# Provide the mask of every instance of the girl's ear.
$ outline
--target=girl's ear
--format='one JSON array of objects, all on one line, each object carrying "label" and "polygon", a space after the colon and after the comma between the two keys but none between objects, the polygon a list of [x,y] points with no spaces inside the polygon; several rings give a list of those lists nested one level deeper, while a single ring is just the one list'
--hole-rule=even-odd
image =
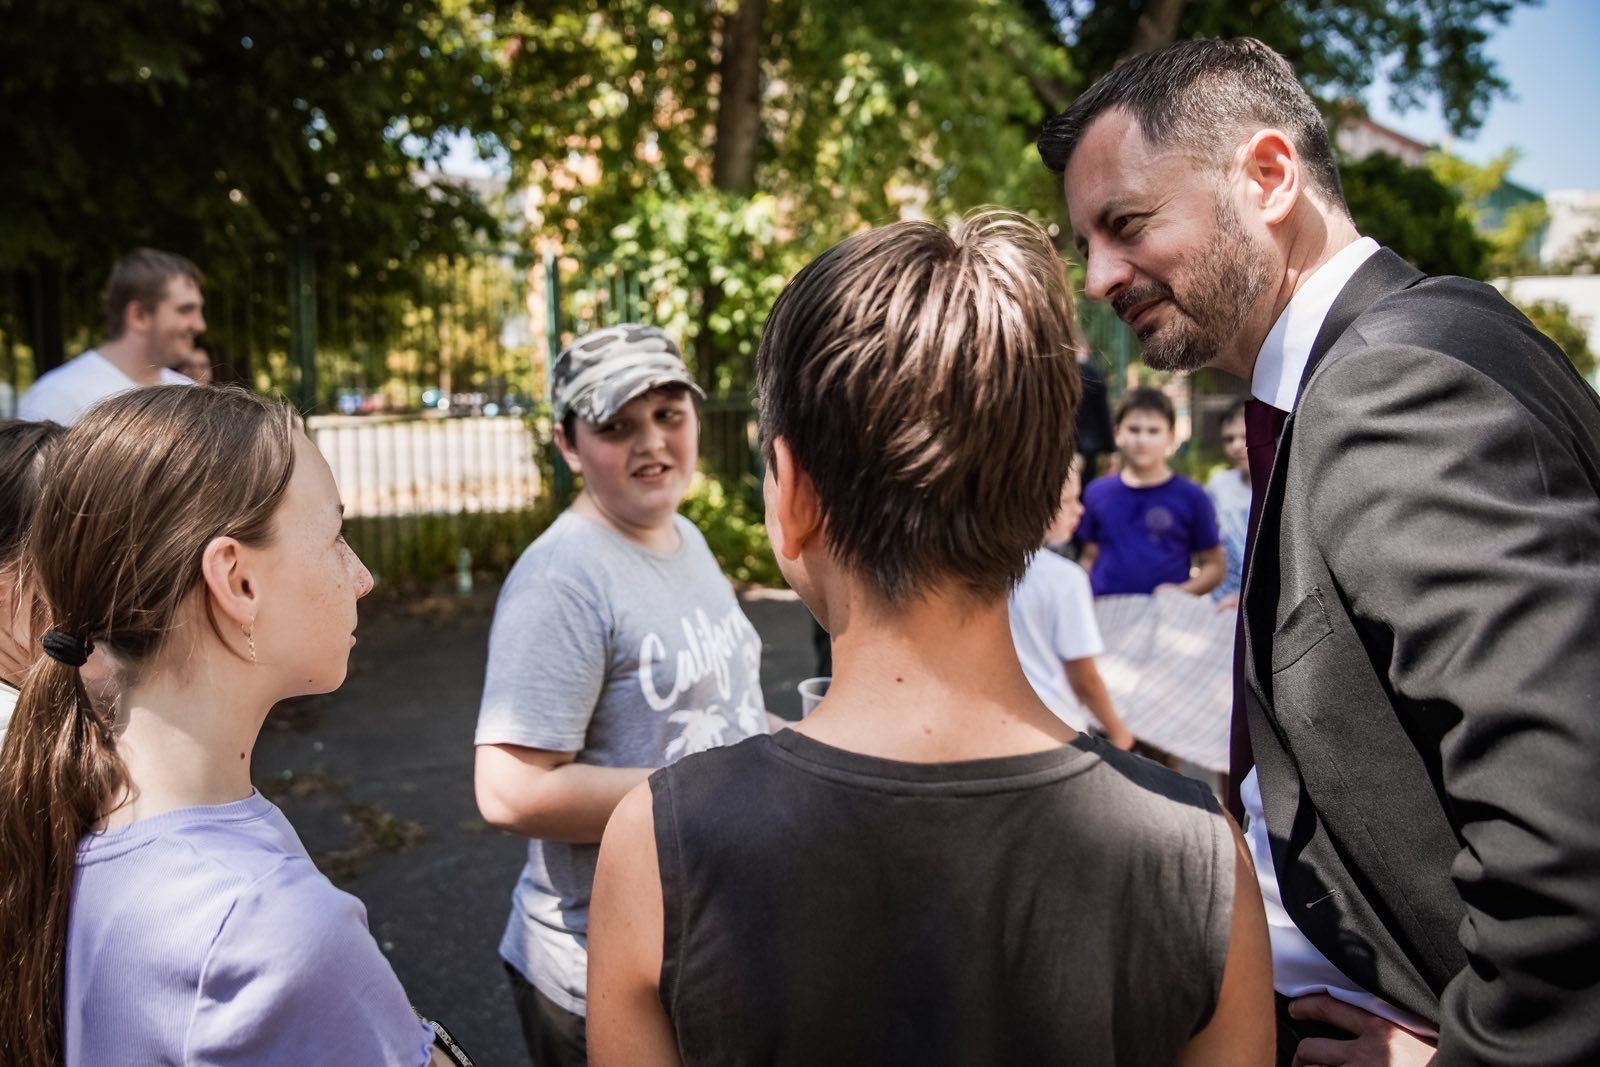
[{"label": "girl's ear", "polygon": [[250,552],[234,538],[225,536],[212,539],[203,550],[201,564],[203,578],[209,595],[219,614],[241,628],[253,623],[259,608],[259,591],[252,572]]}]

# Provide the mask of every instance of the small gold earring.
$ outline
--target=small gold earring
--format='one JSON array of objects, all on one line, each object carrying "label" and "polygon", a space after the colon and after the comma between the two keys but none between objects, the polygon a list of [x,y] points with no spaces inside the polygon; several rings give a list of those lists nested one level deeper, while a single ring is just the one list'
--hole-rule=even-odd
[{"label": "small gold earring", "polygon": [[251,627],[240,626],[247,640],[250,659],[253,664],[257,662],[257,657],[256,650],[253,638],[253,631]]}]

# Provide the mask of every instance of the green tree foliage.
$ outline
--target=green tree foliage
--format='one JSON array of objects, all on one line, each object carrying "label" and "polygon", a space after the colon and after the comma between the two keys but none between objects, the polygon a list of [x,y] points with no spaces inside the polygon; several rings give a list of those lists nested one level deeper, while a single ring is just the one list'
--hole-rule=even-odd
[{"label": "green tree foliage", "polygon": [[[1437,96],[1454,133],[1469,134],[1481,125],[1489,102],[1508,87],[1484,47],[1493,30],[1505,24],[1517,6],[1534,0],[1346,0],[1119,0],[1034,0],[1034,6],[1062,15],[1071,32],[1070,56],[1074,69],[1091,81],[1127,54],[1138,37],[1140,19],[1153,15],[1162,23],[1162,9],[1175,9],[1174,38],[1256,36],[1285,55],[1310,89],[1325,98],[1360,95],[1371,84],[1378,69],[1385,71],[1393,103],[1403,108]],[[1168,42],[1159,35],[1141,42],[1151,46]]]},{"label": "green tree foliage", "polygon": [[1388,154],[1380,153],[1359,161],[1343,163],[1341,171],[1346,201],[1358,229],[1384,243],[1426,273],[1484,278],[1490,247],[1475,229],[1463,209],[1460,195],[1424,167],[1413,167]]},{"label": "green tree foliage", "polygon": [[116,254],[141,243],[186,252],[217,282],[242,284],[241,264],[300,235],[336,253],[351,282],[344,291],[369,295],[408,281],[420,255],[453,250],[492,219],[470,194],[453,186],[418,182],[416,173],[427,159],[440,156],[452,129],[490,126],[490,91],[499,69],[487,23],[460,0],[252,0],[184,0],[155,7],[112,0],[0,0],[0,192],[8,211],[0,235],[0,269],[43,265],[45,275],[81,267],[103,284],[105,266]]},{"label": "green tree foliage", "polygon": [[895,219],[906,209],[938,218],[982,203],[1003,203],[1049,216],[1059,208],[1053,182],[1032,153],[1032,138],[1047,114],[1025,72],[1067,75],[1064,49],[1029,23],[1013,0],[937,0],[914,7],[887,0],[841,5],[771,0],[762,27],[760,134],[751,193],[724,193],[713,181],[720,85],[714,76],[730,4],[625,0],[602,7],[574,0],[505,21],[513,95],[496,101],[511,158],[531,183],[537,224],[576,259],[618,258],[646,279],[650,301],[673,331],[693,344],[703,382],[718,389],[744,386],[760,323],[783,280],[821,249],[861,226]]},{"label": "green tree foliage", "polygon": [[[1140,17],[1164,8],[1174,36],[1254,34],[1287,53],[1313,90],[1327,96],[1358,93],[1384,66],[1401,102],[1437,93],[1455,129],[1468,132],[1503,85],[1482,48],[1489,32],[1508,17],[1518,0],[1471,0],[1446,6],[1423,0],[1238,4],[1223,0],[1150,0],[1149,4],[1082,0],[863,0],[845,5],[766,0],[761,28],[760,140],[749,194],[720,191],[713,180],[722,52],[736,11],[748,12],[752,0],[619,0],[599,6],[582,0],[557,0],[513,9],[499,24],[511,59],[506,92],[495,94],[496,120],[513,163],[533,183],[537,225],[577,260],[619,256],[648,279],[651,300],[697,353],[701,379],[714,389],[742,386],[765,308],[782,279],[822,248],[858,227],[915,212],[936,218],[984,203],[1003,203],[1048,219],[1060,217],[1059,192],[1030,147],[1039,124],[1121,55],[1162,41],[1141,33]],[[1435,262],[1479,275],[1481,254],[1470,233],[1442,219],[1441,233],[1413,242]],[[1438,188],[1422,180],[1419,192],[1436,197]],[[1396,224],[1411,212],[1392,210]]]},{"label": "green tree foliage", "polygon": [[1587,331],[1571,317],[1570,309],[1564,302],[1557,300],[1537,300],[1516,303],[1536,327],[1559,346],[1582,376],[1592,381],[1596,371],[1596,356],[1589,346]]},{"label": "green tree foliage", "polygon": [[1538,266],[1536,254],[1530,251],[1531,241],[1550,221],[1549,208],[1542,199],[1517,204],[1506,210],[1497,225],[1489,225],[1488,208],[1492,198],[1508,180],[1510,171],[1519,157],[1516,149],[1508,149],[1481,167],[1449,152],[1440,150],[1429,153],[1427,167],[1441,182],[1458,192],[1463,216],[1476,228],[1489,247],[1485,267],[1490,277],[1502,277],[1535,272]]},{"label": "green tree foliage", "polygon": [[729,578],[742,585],[781,587],[785,584],[774,558],[761,507],[759,486],[727,482],[713,477],[699,476],[685,498],[681,511],[705,536],[708,546]]},{"label": "green tree foliage", "polygon": [[[259,289],[242,267],[258,250],[311,241],[341,272],[335,299],[376,317],[392,292],[414,289],[425,261],[472,244],[490,220],[468,192],[417,176],[462,131],[511,164],[514,188],[528,187],[526,243],[582,267],[619,258],[649,281],[649,298],[700,353],[700,377],[718,389],[742,386],[760,320],[778,282],[817,251],[858,227],[916,212],[934,218],[993,202],[1058,219],[1060,194],[1030,147],[1041,122],[1120,56],[1176,36],[1252,33],[1285,52],[1319,94],[1357,93],[1384,67],[1401,98],[1437,92],[1455,128],[1470,131],[1502,84],[1481,46],[1520,0],[1302,0],[1242,4],[1224,0],[851,0],[185,0],[157,10],[116,0],[0,0],[0,138],[0,192],[11,209],[0,233],[0,267],[78,265],[99,279],[110,256],[140,242],[190,252],[218,282]],[[718,182],[719,128],[726,107],[758,109],[753,174]],[[728,48],[759,51],[759,94],[721,99]]]}]

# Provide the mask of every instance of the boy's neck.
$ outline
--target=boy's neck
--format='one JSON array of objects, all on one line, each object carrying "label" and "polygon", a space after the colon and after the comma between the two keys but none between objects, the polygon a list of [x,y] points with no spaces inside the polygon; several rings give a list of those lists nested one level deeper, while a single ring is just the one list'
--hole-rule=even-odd
[{"label": "boy's neck", "polygon": [[623,538],[661,555],[669,555],[677,551],[682,542],[675,520],[675,512],[666,514],[660,521],[648,524],[631,523],[614,514],[599,503],[593,495],[585,488],[572,503],[571,510],[613,531]]},{"label": "boy's neck", "polygon": [[1163,462],[1148,468],[1137,468],[1126,465],[1119,474],[1125,485],[1136,488],[1154,487],[1164,483],[1174,477],[1174,473],[1167,463]]},{"label": "boy's neck", "polygon": [[1007,598],[975,606],[956,594],[936,594],[896,611],[885,610],[853,590],[841,610],[831,610],[834,674],[825,702],[795,729],[828,745],[867,755],[909,762],[946,762],[1017,755],[1057,748],[1076,735],[1041,703],[1021,670],[1010,629]]}]

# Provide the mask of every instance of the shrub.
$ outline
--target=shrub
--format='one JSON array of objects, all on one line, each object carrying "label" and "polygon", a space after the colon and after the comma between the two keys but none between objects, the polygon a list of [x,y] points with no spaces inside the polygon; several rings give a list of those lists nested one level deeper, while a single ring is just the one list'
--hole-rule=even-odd
[{"label": "shrub", "polygon": [[785,584],[777,566],[764,523],[759,484],[753,476],[731,482],[700,473],[680,509],[701,531],[724,572],[734,584],[781,587]]}]

